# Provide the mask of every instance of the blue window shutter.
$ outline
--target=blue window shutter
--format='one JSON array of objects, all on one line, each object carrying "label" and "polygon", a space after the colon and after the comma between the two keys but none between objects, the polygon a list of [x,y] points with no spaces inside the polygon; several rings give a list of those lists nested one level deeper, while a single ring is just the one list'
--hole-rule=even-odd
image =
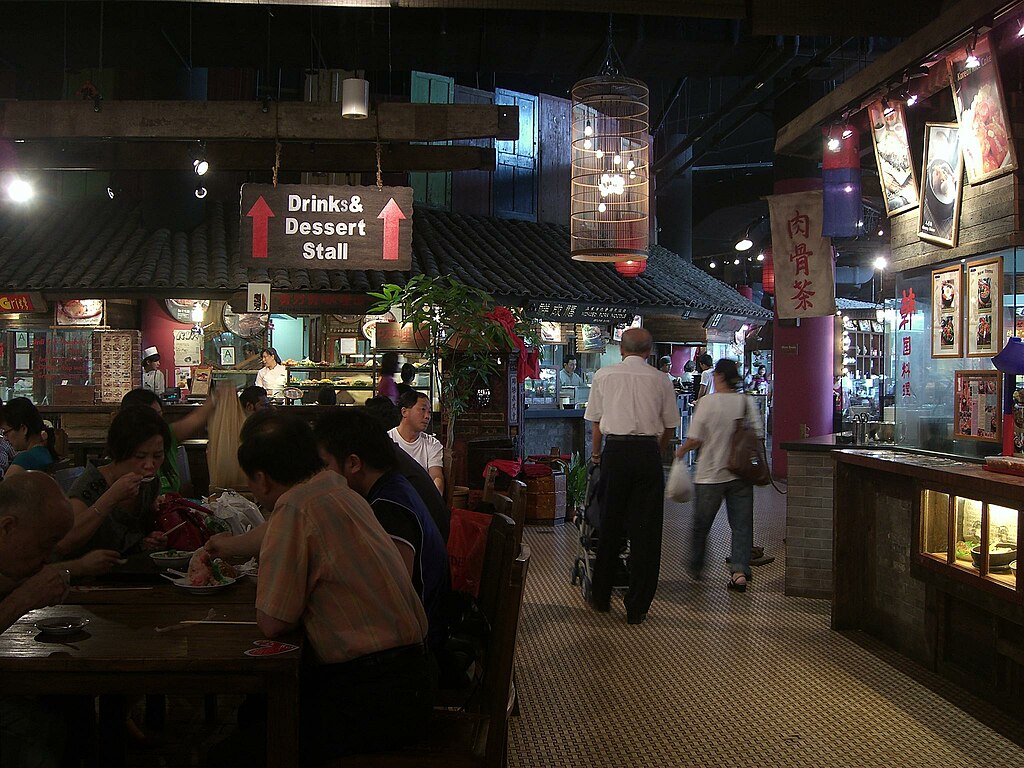
[{"label": "blue window shutter", "polygon": [[[448,172],[411,172],[409,176],[416,203],[446,210],[451,210],[451,198],[452,174]],[[454,78],[414,71],[411,75],[410,91],[412,103],[450,104],[454,102]],[[444,145],[451,142],[435,142]]]},{"label": "blue window shutter", "polygon": [[497,217],[537,221],[537,123],[538,97],[504,89],[495,89],[495,104],[517,106],[519,110],[519,136],[516,141],[496,141],[497,165],[494,181],[494,212]]}]

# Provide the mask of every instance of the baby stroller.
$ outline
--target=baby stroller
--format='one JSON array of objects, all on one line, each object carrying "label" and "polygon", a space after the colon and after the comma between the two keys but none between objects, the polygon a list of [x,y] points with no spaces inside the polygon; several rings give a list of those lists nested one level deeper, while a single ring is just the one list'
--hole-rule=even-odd
[{"label": "baby stroller", "polygon": [[[602,510],[598,492],[600,476],[600,466],[592,464],[589,469],[585,504],[581,514],[577,515],[574,523],[578,529],[577,540],[578,544],[577,555],[572,572],[571,585],[580,585],[584,599],[590,601],[594,568],[596,560]],[[629,551],[628,542],[623,547],[613,583],[613,589],[627,589],[629,582],[629,574],[628,565]]]}]

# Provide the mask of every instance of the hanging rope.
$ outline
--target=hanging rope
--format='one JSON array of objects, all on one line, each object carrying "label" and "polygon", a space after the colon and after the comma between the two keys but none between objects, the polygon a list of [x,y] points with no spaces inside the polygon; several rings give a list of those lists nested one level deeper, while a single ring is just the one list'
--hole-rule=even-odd
[{"label": "hanging rope", "polygon": [[275,159],[273,169],[273,185],[276,190],[278,184],[278,174],[280,166],[281,142],[275,138]]}]

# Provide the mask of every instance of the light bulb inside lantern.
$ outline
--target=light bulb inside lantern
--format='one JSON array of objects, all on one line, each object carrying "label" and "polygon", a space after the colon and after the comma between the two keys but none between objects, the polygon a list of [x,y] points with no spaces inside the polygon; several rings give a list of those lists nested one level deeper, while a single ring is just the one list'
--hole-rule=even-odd
[{"label": "light bulb inside lantern", "polygon": [[584,131],[584,135],[588,137],[592,136],[594,132],[593,128],[590,122],[588,120],[585,125]]},{"label": "light bulb inside lantern", "polygon": [[604,154],[603,150],[599,149],[598,149],[595,154],[598,159],[599,159],[603,158]]},{"label": "light bulb inside lantern", "polygon": [[631,171],[629,174],[629,178],[631,179],[635,179],[636,178],[636,174],[635,171]]},{"label": "light bulb inside lantern", "polygon": [[589,138],[584,140],[583,146],[585,150],[589,150],[591,149],[593,145],[592,141]]},{"label": "light bulb inside lantern", "polygon": [[627,169],[631,170],[635,167],[635,163],[632,159],[627,162]]},{"label": "light bulb inside lantern", "polygon": [[613,163],[617,165],[622,163],[621,162],[621,156],[617,154],[616,154],[613,159]]},{"label": "light bulb inside lantern", "polygon": [[600,202],[598,206],[598,211],[603,214],[606,210],[606,205],[604,202]]}]

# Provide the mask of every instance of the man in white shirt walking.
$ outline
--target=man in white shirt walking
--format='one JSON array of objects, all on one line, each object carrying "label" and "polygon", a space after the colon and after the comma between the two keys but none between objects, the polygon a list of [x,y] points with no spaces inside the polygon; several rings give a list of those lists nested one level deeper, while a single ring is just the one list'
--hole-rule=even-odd
[{"label": "man in white shirt walking", "polygon": [[661,455],[679,420],[673,387],[664,373],[646,363],[652,347],[651,334],[643,328],[631,328],[623,334],[620,347],[623,363],[602,368],[595,373],[585,417],[592,425],[592,461],[602,465],[598,491],[603,512],[590,603],[597,611],[608,611],[615,568],[624,536],[628,534],[631,544],[629,589],[624,599],[628,624],[640,624],[645,620],[658,585],[662,533],[664,484]]},{"label": "man in white shirt walking", "polygon": [[413,390],[402,394],[397,402],[401,412],[402,420],[398,426],[389,430],[388,434],[394,442],[426,469],[438,490],[443,496],[444,492],[443,447],[437,439],[426,432],[431,420],[430,400],[427,395]]}]

